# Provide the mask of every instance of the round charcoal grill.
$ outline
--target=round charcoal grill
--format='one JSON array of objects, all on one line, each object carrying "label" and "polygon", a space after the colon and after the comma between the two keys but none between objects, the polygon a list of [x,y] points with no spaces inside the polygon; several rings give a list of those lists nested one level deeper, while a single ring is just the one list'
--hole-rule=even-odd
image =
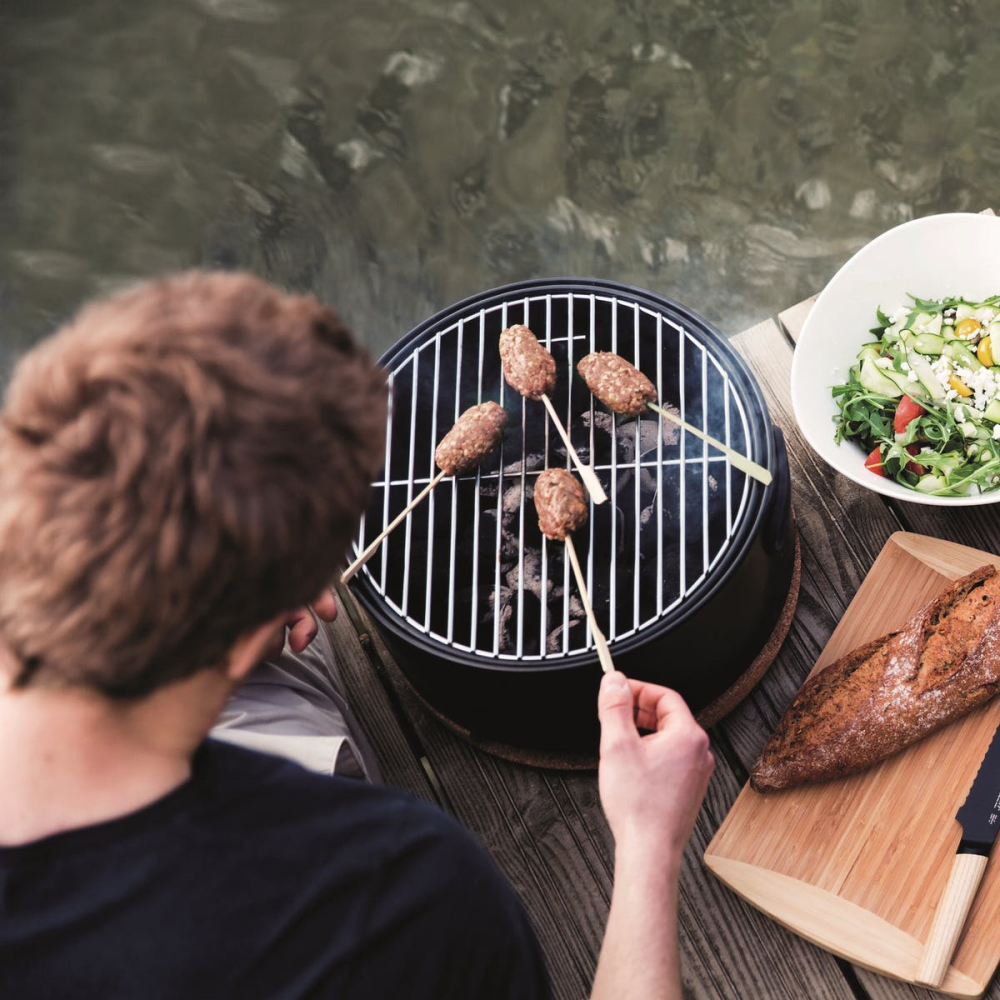
[{"label": "round charcoal grill", "polygon": [[[460,302],[417,327],[380,360],[391,373],[393,398],[387,431],[385,470],[374,488],[356,548],[360,551],[435,475],[434,448],[466,407],[491,399],[503,405],[510,421],[501,447],[473,474],[443,480],[388,538],[356,579],[355,592],[385,633],[399,665],[423,700],[453,728],[487,749],[534,762],[571,766],[592,756],[599,736],[594,703],[600,678],[598,658],[564,547],[541,536],[532,499],[534,479],[546,467],[573,467],[542,403],[523,399],[503,381],[498,346],[501,330],[517,322],[529,326],[557,361],[557,387],[551,398],[584,462],[592,463],[609,497],[574,536],[594,608],[618,668],[635,677],[675,687],[708,724],[731,707],[768,665],[788,627],[797,589],[797,564],[784,445],[751,374],[721,336],[687,308],[640,289],[600,280],[558,279],[505,286]],[[578,359],[595,350],[615,351],[640,368],[657,386],[660,401],[687,421],[773,471],[768,488],[734,469],[718,450],[650,411],[638,419],[616,416],[595,400],[574,368]]]}]

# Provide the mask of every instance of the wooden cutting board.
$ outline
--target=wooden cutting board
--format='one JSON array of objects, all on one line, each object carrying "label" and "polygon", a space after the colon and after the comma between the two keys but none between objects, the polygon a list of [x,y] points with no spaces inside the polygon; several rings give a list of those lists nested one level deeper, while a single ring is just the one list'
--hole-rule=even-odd
[{"label": "wooden cutting board", "polygon": [[[954,815],[965,798],[1000,719],[1000,698],[865,773],[829,783],[763,795],[745,786],[704,854],[707,867],[744,899],[806,939],[853,962],[897,979],[912,981],[962,833]],[[815,672],[861,644],[900,626],[921,606],[957,578],[988,562],[1000,566],[1000,556],[922,535],[899,532],[890,537],[815,665]],[[1000,959],[1000,855],[993,855],[941,990],[958,997],[978,997],[986,990]]]}]

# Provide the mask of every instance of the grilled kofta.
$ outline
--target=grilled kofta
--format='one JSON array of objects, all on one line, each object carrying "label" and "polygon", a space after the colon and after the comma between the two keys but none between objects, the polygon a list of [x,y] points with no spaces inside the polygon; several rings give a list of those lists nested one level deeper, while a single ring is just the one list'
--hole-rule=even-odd
[{"label": "grilled kofta", "polygon": [[555,387],[556,377],[556,365],[553,356],[540,344],[532,331],[526,325],[518,324],[504,330],[500,335],[499,350],[505,379],[509,385],[522,395],[537,401],[544,395],[551,395]]},{"label": "grilled kofta", "polygon": [[538,517],[539,528],[546,537],[552,540],[561,541],[585,523],[588,516],[588,508],[584,491],[580,483],[572,473],[564,469],[554,468],[543,471],[537,478],[534,490],[534,501]]},{"label": "grilled kofta", "polygon": [[587,355],[578,362],[577,369],[594,396],[607,407],[617,413],[630,416],[637,416],[647,409],[647,403],[656,401],[657,395],[656,388],[644,374],[623,358],[611,352],[596,352]]},{"label": "grilled kofta", "polygon": [[507,420],[506,411],[495,402],[490,401],[468,408],[440,442],[435,452],[435,462],[444,473],[450,475],[459,475],[474,469],[500,443]]}]

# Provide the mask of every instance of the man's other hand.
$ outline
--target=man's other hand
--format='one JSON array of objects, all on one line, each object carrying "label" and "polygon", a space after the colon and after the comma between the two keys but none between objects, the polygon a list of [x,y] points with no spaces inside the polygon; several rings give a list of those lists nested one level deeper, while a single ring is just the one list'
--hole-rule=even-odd
[{"label": "man's other hand", "polygon": [[272,656],[279,654],[287,641],[289,647],[293,653],[302,652],[314,639],[318,630],[317,617],[326,622],[333,622],[337,615],[337,602],[331,589],[325,587],[311,606],[305,606],[289,612],[279,627],[268,654]]}]

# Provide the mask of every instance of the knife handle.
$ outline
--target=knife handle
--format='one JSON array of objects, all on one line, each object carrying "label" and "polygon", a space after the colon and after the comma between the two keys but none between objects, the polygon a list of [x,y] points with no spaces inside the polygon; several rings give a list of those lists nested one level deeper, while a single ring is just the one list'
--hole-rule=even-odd
[{"label": "knife handle", "polygon": [[958,940],[987,865],[988,857],[980,854],[960,853],[955,856],[947,885],[938,906],[915,981],[917,985],[935,988],[940,986],[946,974]]}]

